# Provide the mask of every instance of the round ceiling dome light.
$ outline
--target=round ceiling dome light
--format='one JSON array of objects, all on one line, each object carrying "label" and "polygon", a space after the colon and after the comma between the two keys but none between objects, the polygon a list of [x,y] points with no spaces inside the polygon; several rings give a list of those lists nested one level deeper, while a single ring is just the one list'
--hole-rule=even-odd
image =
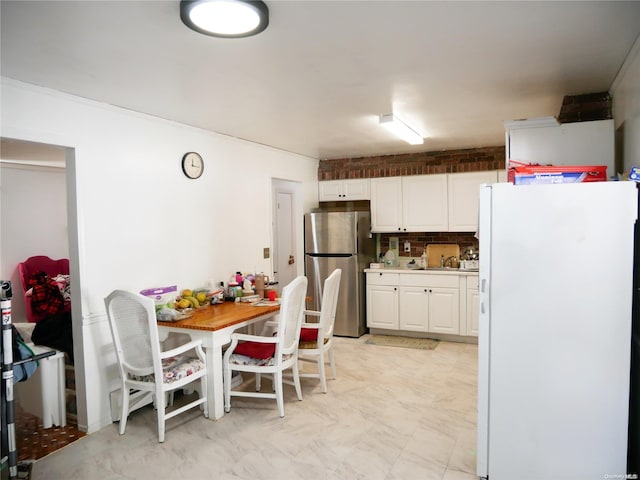
[{"label": "round ceiling dome light", "polygon": [[266,5],[263,1],[240,0],[182,0],[180,6],[180,15],[183,23],[193,30],[206,35],[229,38],[239,38],[255,35],[265,30],[269,22],[269,13]]}]

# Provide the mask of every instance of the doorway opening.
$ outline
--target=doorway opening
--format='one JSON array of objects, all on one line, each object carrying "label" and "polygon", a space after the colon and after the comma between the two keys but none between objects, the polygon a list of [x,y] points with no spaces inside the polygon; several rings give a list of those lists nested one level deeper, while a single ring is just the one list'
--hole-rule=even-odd
[{"label": "doorway opening", "polygon": [[[77,275],[77,244],[72,233],[77,229],[74,211],[69,205],[75,202],[75,182],[73,174],[75,162],[75,149],[68,147],[2,137],[0,141],[0,189],[2,196],[3,213],[1,221],[0,256],[0,278],[10,280],[13,286],[12,309],[12,322],[19,326],[28,340],[34,324],[27,322],[23,285],[18,270],[18,264],[32,256],[45,255],[53,259],[68,258],[72,264],[70,275],[72,290],[78,291],[74,281]],[[16,399],[16,441],[19,460],[37,459],[85,435],[78,429],[78,398],[76,394],[76,378],[82,384],[82,355],[75,355],[75,365],[69,361],[65,361],[63,397],[66,409],[66,426],[55,425],[46,428],[37,407],[30,401],[27,409],[20,405],[19,392],[14,388]],[[81,327],[73,324],[73,336],[76,344],[81,341]]]}]

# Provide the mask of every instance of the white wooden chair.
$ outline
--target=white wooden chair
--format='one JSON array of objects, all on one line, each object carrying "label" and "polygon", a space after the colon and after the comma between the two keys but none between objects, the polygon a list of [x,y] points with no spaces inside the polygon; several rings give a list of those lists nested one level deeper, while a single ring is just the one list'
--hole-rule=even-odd
[{"label": "white wooden chair", "polygon": [[[207,389],[207,372],[205,358],[200,341],[192,341],[167,351],[161,351],[153,299],[134,293],[116,289],[105,300],[109,323],[115,347],[121,380],[122,398],[119,433],[124,434],[128,415],[148,400],[149,392],[153,395],[157,411],[158,437],[160,443],[165,441],[165,421],[196,406],[203,405],[204,416],[208,418]],[[167,413],[167,399],[175,390],[180,389],[196,381],[200,382],[201,397]]]},{"label": "white wooden chair", "polygon": [[329,361],[333,379],[336,379],[336,369],[333,348],[333,335],[341,275],[341,269],[335,269],[325,281],[323,291],[320,311],[305,310],[306,317],[314,317],[318,320],[302,324],[298,356],[300,361],[317,363],[317,373],[300,373],[301,378],[319,378],[323,394],[327,392],[327,387],[325,369],[325,362]]},{"label": "white wooden chair", "polygon": [[[266,398],[275,398],[280,418],[284,416],[283,387],[283,374],[285,370],[291,369],[293,374],[293,381],[298,399],[302,400],[298,368],[298,346],[304,309],[307,284],[307,278],[300,275],[282,290],[281,308],[277,322],[276,333],[271,336],[252,335],[237,333],[231,335],[231,343],[223,358],[224,380],[224,399],[225,411],[229,412],[231,407],[230,402],[231,396]],[[254,373],[256,377],[256,391],[233,390],[231,383],[233,371]],[[260,392],[262,374],[271,376],[274,392]]]}]

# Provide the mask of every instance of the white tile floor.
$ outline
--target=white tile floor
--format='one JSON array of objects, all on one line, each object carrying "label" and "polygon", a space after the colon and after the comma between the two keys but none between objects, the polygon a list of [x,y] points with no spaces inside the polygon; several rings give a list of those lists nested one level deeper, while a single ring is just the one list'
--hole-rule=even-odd
[{"label": "white tile floor", "polygon": [[[118,436],[116,423],[88,436],[36,462],[33,467],[31,479],[170,479],[271,479],[464,480],[475,480],[477,353],[477,345],[442,342],[432,351],[369,345],[361,339],[335,338],[338,380],[329,380],[328,394],[322,394],[317,380],[302,379],[304,401],[297,401],[293,387],[285,386],[285,418],[279,418],[274,400],[232,398],[232,411],[217,422],[206,420],[195,410],[168,421],[165,444],[157,443],[156,418],[152,409],[144,409],[131,416],[124,436]],[[271,386],[266,379],[262,388]]]}]

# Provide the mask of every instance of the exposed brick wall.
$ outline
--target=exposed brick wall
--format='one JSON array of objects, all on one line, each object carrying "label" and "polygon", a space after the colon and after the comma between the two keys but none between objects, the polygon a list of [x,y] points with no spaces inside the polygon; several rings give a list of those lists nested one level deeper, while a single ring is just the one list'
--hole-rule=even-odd
[{"label": "exposed brick wall", "polygon": [[467,149],[365,157],[323,160],[319,161],[318,176],[318,181],[329,180],[368,178],[446,173],[455,173],[505,169],[505,150],[504,146],[489,147]]},{"label": "exposed brick wall", "polygon": [[561,123],[569,123],[612,119],[612,99],[608,92],[595,93],[567,96],[564,97],[560,113],[557,120]]},{"label": "exposed brick wall", "polygon": [[[427,244],[459,244],[461,253],[468,247],[473,247],[477,252],[478,246],[478,241],[474,236],[474,232],[425,232],[423,233],[384,233],[380,234],[380,253],[386,253],[389,248],[389,237],[399,237],[399,255],[406,257],[420,257]],[[409,241],[411,244],[411,253],[404,253],[404,241]]]}]

